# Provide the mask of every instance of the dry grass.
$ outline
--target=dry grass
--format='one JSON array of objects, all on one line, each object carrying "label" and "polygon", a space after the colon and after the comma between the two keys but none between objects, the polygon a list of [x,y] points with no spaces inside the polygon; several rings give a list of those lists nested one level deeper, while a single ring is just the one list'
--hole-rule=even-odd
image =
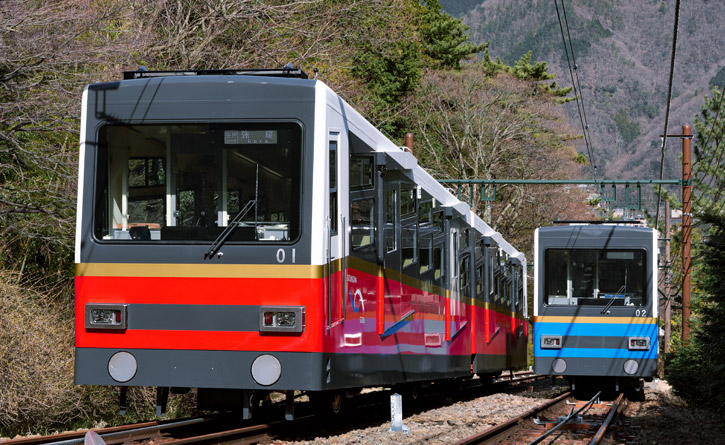
[{"label": "dry grass", "polygon": [[[128,416],[120,417],[118,413],[118,389],[110,387],[82,386],[73,384],[74,366],[74,327],[72,298],[68,298],[73,288],[52,291],[52,295],[41,293],[31,287],[19,284],[14,274],[0,270],[0,436],[39,434],[105,425],[115,425],[153,418],[155,414],[155,388],[130,388],[128,395]],[[168,417],[186,416],[195,409],[191,395],[173,396],[169,400]]]},{"label": "dry grass", "polygon": [[109,401],[100,396],[103,392],[93,391],[96,397],[90,397],[91,392],[73,385],[74,341],[72,310],[54,302],[53,298],[35,292],[18,284],[14,276],[5,272],[0,272],[0,429],[5,435],[49,430],[62,425],[77,423],[90,417]]}]

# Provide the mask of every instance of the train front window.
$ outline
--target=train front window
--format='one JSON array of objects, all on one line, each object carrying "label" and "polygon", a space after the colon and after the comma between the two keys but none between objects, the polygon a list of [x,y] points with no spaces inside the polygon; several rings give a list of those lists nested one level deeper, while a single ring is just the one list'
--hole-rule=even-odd
[{"label": "train front window", "polygon": [[646,253],[642,250],[548,249],[545,255],[545,278],[544,283],[546,304],[552,305],[583,306],[587,305],[604,306],[611,303],[611,306],[642,306],[647,304],[647,280]]},{"label": "train front window", "polygon": [[267,242],[296,240],[300,231],[300,220],[302,132],[300,126],[292,123],[219,123],[213,124],[133,125],[106,125],[100,129],[97,161],[94,218],[94,232],[97,239],[139,241],[213,241],[248,204],[246,213],[240,217],[228,241],[256,241]]}]

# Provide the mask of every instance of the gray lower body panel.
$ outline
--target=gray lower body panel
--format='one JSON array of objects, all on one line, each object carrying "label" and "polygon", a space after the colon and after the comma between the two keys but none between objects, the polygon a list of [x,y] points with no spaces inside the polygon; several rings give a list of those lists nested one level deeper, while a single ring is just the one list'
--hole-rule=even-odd
[{"label": "gray lower body panel", "polygon": [[108,371],[108,364],[111,357],[119,349],[87,348],[76,348],[75,383],[94,385],[257,389],[280,390],[307,390],[314,391],[367,386],[390,385],[405,382],[471,376],[471,356],[418,355],[328,354],[323,353],[277,352],[272,353],[281,363],[281,375],[273,385],[263,386],[253,380],[251,370],[253,360],[265,353],[249,351],[167,350],[125,349],[136,358],[137,372],[128,382],[120,383],[112,379]]},{"label": "gray lower body panel", "polygon": [[[534,361],[534,369],[537,374],[571,376],[596,376],[619,377],[651,377],[656,375],[657,371],[657,359],[603,358],[566,358],[560,359],[549,357],[536,357]],[[564,360],[564,364],[560,362],[554,363],[555,360]],[[633,361],[637,365],[635,370],[631,362]],[[632,373],[625,372],[625,362],[627,370]]]}]

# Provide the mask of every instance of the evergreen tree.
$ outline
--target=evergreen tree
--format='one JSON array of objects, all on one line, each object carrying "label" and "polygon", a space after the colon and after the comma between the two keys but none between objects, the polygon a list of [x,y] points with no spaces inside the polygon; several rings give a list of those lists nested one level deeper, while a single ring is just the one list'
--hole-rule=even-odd
[{"label": "evergreen tree", "polygon": [[438,67],[460,69],[460,61],[474,56],[488,47],[488,43],[476,45],[470,42],[468,34],[469,27],[463,24],[462,19],[455,18],[443,12],[439,0],[426,0],[422,18],[423,22],[420,29],[425,55],[431,59]]},{"label": "evergreen tree", "polygon": [[701,253],[697,256],[701,259],[700,266],[694,275],[696,291],[693,296],[693,328],[689,343],[677,350],[672,360],[667,367],[667,379],[677,393],[690,403],[703,403],[725,415],[725,394],[721,390],[725,380],[725,337],[722,333],[725,329],[725,296],[721,293],[725,286],[725,215],[718,211],[711,209],[701,216],[703,222],[709,225],[708,235]]},{"label": "evergreen tree", "polygon": [[720,389],[725,382],[725,337],[722,333],[725,328],[725,298],[722,291],[725,287],[725,215],[723,211],[725,200],[722,189],[725,184],[725,171],[723,163],[723,156],[725,149],[725,121],[723,117],[723,92],[714,89],[711,98],[706,97],[699,116],[695,117],[695,156],[697,160],[693,165],[693,207],[700,222],[699,231],[703,233],[704,243],[693,243],[693,257],[701,259],[692,266],[693,287],[691,308],[693,317],[692,333],[688,344],[678,349],[667,367],[667,378],[677,393],[691,403],[705,403],[725,415],[725,394]]},{"label": "evergreen tree", "polygon": [[725,166],[723,162],[725,155],[725,110],[723,106],[723,91],[716,88],[712,90],[712,97],[705,97],[705,102],[701,109],[700,115],[695,118],[695,128],[694,159],[692,172],[694,180],[693,207],[696,211],[711,208],[721,210],[725,208]]}]

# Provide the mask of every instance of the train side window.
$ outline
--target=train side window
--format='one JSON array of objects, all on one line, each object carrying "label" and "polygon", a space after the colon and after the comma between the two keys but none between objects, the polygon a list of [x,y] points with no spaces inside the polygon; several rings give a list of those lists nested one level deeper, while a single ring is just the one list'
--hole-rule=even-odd
[{"label": "train side window", "polygon": [[498,265],[495,253],[496,248],[489,248],[487,258],[488,264],[487,271],[488,275],[487,278],[489,297],[489,301],[492,302],[495,300],[496,293],[495,278],[495,273],[497,265]]},{"label": "train side window", "polygon": [[426,228],[431,226],[432,222],[432,203],[431,199],[426,201],[423,201],[418,204],[418,209],[419,225]]},{"label": "train side window", "polygon": [[375,232],[375,228],[374,211],[375,207],[373,198],[366,198],[353,201],[351,208],[351,245],[353,249],[357,249],[372,245],[374,244],[375,240],[374,236]]},{"label": "train side window", "polygon": [[484,288],[484,267],[483,265],[479,265],[476,269],[476,294],[479,298],[483,296]]},{"label": "train side window", "polygon": [[370,156],[351,156],[350,165],[350,187],[353,189],[369,188],[374,186],[374,179],[373,158]]},{"label": "train side window", "polygon": [[416,214],[416,188],[403,188],[401,191],[401,218],[409,217]]},{"label": "train side window", "polygon": [[[329,142],[329,196],[330,226],[331,236],[337,235],[337,225],[338,213],[337,209],[338,205],[337,200],[337,155],[338,141],[332,138]],[[330,133],[331,138],[338,136],[338,133]]]},{"label": "train side window", "polygon": [[402,228],[401,242],[402,244],[402,260],[403,268],[409,267],[418,261],[417,242],[417,227],[415,223]]},{"label": "train side window", "polygon": [[469,288],[470,260],[470,257],[467,255],[460,259],[460,267],[459,265],[460,273],[459,277],[460,283],[460,289],[461,295],[470,295]]},{"label": "train side window", "polygon": [[395,220],[396,222],[397,199],[397,190],[388,190],[386,194],[386,205],[385,210],[386,214],[385,218],[385,226],[386,248],[387,252],[391,252],[397,249],[396,229]]},{"label": "train side window", "polygon": [[444,228],[443,220],[443,212],[441,211],[435,211],[437,212],[433,212],[432,217],[433,225],[438,232],[443,232]]},{"label": "train side window", "polygon": [[468,248],[470,244],[469,233],[470,235],[470,229],[465,229],[460,232],[460,235],[459,248],[464,249]]},{"label": "train side window", "polygon": [[443,268],[444,260],[443,261],[444,249],[440,246],[436,246],[433,251],[433,255],[434,279],[437,280],[444,276],[444,272]]},{"label": "train side window", "polygon": [[420,238],[420,247],[419,251],[420,259],[420,267],[419,272],[421,275],[430,271],[433,265],[432,250],[433,237],[431,233],[421,234],[419,238]]}]

